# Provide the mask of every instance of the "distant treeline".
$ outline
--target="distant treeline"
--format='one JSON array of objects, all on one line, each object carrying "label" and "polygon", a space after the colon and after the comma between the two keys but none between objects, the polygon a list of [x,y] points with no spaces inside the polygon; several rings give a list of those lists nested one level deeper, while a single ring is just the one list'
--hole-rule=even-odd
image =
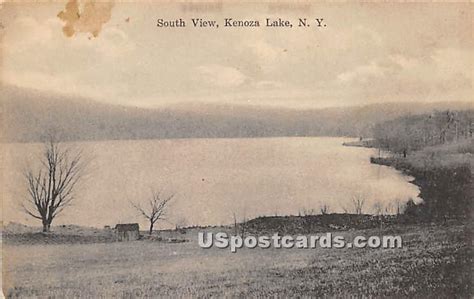
[{"label": "distant treeline", "polygon": [[474,125],[474,110],[456,111],[447,110],[434,112],[430,114],[425,114],[403,117],[377,124],[374,128],[374,137],[379,147],[390,151],[394,153],[399,153],[405,155],[409,152],[419,150],[425,147],[443,144],[450,142],[473,137]]}]

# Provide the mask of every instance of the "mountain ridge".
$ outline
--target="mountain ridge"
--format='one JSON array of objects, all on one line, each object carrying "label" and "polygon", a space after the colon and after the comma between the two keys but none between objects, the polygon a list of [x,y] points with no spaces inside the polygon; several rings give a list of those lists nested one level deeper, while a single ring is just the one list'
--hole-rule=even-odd
[{"label": "mountain ridge", "polygon": [[2,138],[3,142],[34,142],[41,141],[47,131],[60,131],[62,139],[67,140],[167,139],[178,138],[219,138],[317,136],[371,136],[372,127],[378,122],[406,115],[425,113],[436,110],[450,109],[457,110],[474,109],[474,103],[464,102],[412,103],[392,103],[357,106],[299,110],[298,109],[242,105],[193,103],[189,105],[179,104],[156,108],[144,108],[109,104],[85,98],[50,93],[29,89],[8,86],[1,91],[2,117],[3,127]]}]

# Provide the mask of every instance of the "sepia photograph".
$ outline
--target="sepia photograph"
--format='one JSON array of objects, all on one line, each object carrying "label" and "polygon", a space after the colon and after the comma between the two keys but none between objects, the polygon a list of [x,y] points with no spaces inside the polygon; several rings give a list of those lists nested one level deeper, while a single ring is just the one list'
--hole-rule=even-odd
[{"label": "sepia photograph", "polygon": [[472,2],[388,1],[355,2],[311,1],[108,1],[82,0],[34,1],[0,0],[0,120],[1,276],[2,298],[472,298],[472,242],[474,186],[474,71],[473,7]]}]

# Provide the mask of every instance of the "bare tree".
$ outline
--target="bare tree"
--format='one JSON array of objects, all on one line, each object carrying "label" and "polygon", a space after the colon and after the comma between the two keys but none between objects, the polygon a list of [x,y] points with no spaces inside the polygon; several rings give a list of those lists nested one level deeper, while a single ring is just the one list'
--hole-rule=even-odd
[{"label": "bare tree", "polygon": [[343,213],[348,214],[349,212],[349,210],[346,205],[340,205],[341,210],[342,208]]},{"label": "bare tree", "polygon": [[245,235],[247,228],[247,222],[246,213],[244,209],[242,220],[243,221],[239,222],[238,218],[235,212],[232,212],[233,216],[234,228],[234,235],[237,236],[240,234],[242,238],[246,236]]},{"label": "bare tree", "polygon": [[384,209],[384,208],[383,204],[379,201],[375,201],[373,205],[373,211],[375,215],[379,216],[383,215]]},{"label": "bare tree", "polygon": [[400,199],[398,198],[397,198],[395,203],[396,205],[396,215],[400,215],[403,211],[402,212],[403,206],[403,205]]},{"label": "bare tree", "polygon": [[389,205],[384,206],[384,204],[379,201],[375,201],[373,205],[373,211],[374,213],[377,217],[379,221],[380,225],[380,229],[383,229],[384,223],[384,222],[386,218],[384,214],[384,210],[385,212],[389,209],[388,207]]},{"label": "bare tree", "polygon": [[316,214],[316,213],[315,209],[311,208],[312,209],[307,208],[303,208],[299,210],[298,213],[299,216],[312,216]]},{"label": "bare tree", "polygon": [[241,237],[244,238],[247,231],[247,219],[245,211],[244,212],[243,219],[240,225],[241,227]]},{"label": "bare tree", "polygon": [[151,235],[153,231],[153,227],[158,220],[164,220],[167,212],[168,204],[173,198],[174,194],[170,195],[166,197],[162,196],[161,193],[153,190],[151,198],[149,200],[148,205],[145,209],[138,203],[131,202],[131,204],[135,209],[141,213],[141,215],[149,221],[149,234]]},{"label": "bare tree", "polygon": [[320,209],[321,214],[324,215],[328,214],[330,210],[330,206],[327,204],[321,204]]},{"label": "bare tree", "polygon": [[235,212],[233,212],[234,228],[234,235],[237,236],[238,234],[238,225],[237,218]]},{"label": "bare tree", "polygon": [[389,214],[393,214],[394,208],[394,204],[390,202],[389,202],[385,204],[384,210],[384,214],[389,215]]},{"label": "bare tree", "polygon": [[70,148],[65,148],[56,139],[52,134],[45,143],[43,155],[40,158],[41,165],[38,170],[30,167],[26,169],[24,175],[27,183],[28,195],[26,199],[22,204],[23,211],[32,217],[42,221],[43,228],[43,232],[49,232],[51,224],[57,215],[59,215],[74,199],[74,190],[79,180],[81,179],[85,165],[84,159],[81,151],[72,152]]},{"label": "bare tree", "polygon": [[355,194],[352,198],[351,200],[353,208],[354,213],[359,215],[362,214],[365,202],[365,198],[361,195],[359,194]]}]

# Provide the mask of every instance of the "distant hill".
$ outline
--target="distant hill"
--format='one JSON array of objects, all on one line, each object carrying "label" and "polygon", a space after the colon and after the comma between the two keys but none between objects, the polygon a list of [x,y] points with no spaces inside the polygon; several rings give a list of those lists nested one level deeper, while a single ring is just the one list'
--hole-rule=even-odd
[{"label": "distant hill", "polygon": [[406,115],[424,113],[445,109],[474,109],[474,103],[452,102],[445,102],[425,104],[417,103],[381,104],[353,107],[301,110],[235,105],[218,105],[199,103],[177,105],[158,109],[148,109],[107,104],[82,98],[77,98],[28,89],[22,89],[10,86],[3,86],[1,92],[2,118],[4,129],[2,133],[4,142],[27,142],[40,141],[48,130],[60,130],[62,138],[69,140],[105,140],[130,139],[199,138],[273,137],[278,136],[371,136],[373,126],[378,122]]}]

